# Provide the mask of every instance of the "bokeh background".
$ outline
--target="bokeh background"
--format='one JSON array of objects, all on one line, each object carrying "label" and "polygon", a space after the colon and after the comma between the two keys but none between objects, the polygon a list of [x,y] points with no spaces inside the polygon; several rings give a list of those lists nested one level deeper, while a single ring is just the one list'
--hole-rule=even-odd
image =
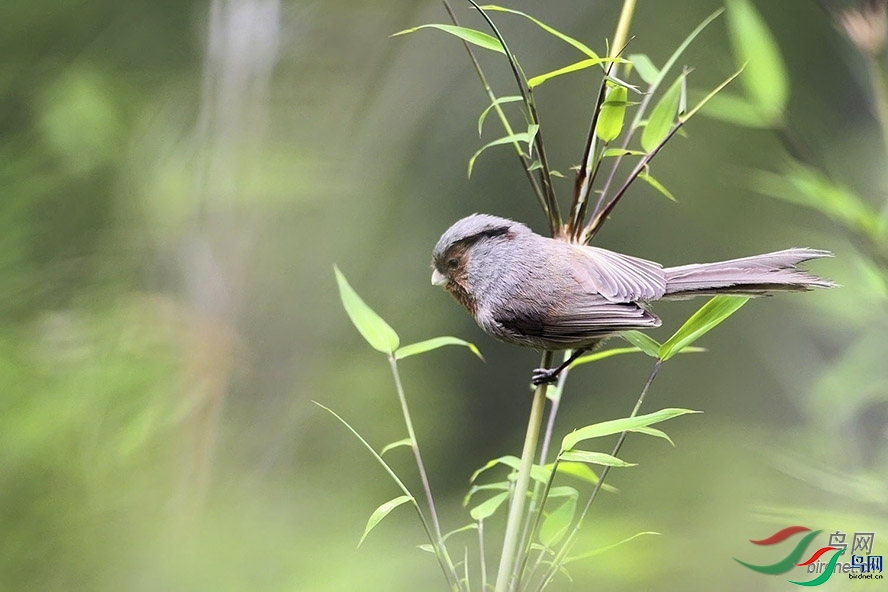
[{"label": "bokeh background", "polygon": [[[404,507],[394,513],[355,550],[368,515],[398,490],[349,433],[310,401],[333,407],[377,447],[406,436],[386,359],[365,345],[338,303],[333,264],[407,342],[451,334],[478,344],[486,364],[457,347],[402,361],[403,379],[445,528],[469,522],[461,503],[471,472],[491,458],[520,450],[530,398],[526,380],[539,355],[499,344],[484,335],[449,296],[429,284],[431,246],[450,223],[475,210],[513,217],[543,231],[544,219],[509,148],[486,151],[467,180],[466,161],[482,143],[500,135],[490,117],[483,142],[474,128],[486,100],[460,43],[437,31],[389,38],[402,28],[447,19],[441,5],[432,1],[148,0],[5,2],[0,9],[0,407],[0,588],[7,590],[127,590],[408,591],[445,589],[415,516]],[[779,134],[699,117],[655,160],[653,172],[680,200],[673,204],[645,185],[630,191],[596,244],[670,264],[713,260],[796,246],[832,249],[837,257],[811,266],[844,286],[839,290],[755,300],[701,342],[710,352],[677,358],[664,366],[645,408],[687,407],[706,411],[664,425],[677,444],[630,436],[621,456],[641,466],[610,473],[619,494],[605,494],[597,501],[580,548],[601,547],[643,530],[661,532],[572,567],[573,582],[557,581],[557,590],[784,590],[788,583],[743,569],[731,557],[763,563],[778,559],[747,543],[795,522],[827,530],[874,531],[877,555],[888,548],[888,371],[886,271],[842,224],[813,209],[764,196],[752,187],[753,171],[784,171],[788,151]],[[784,52],[792,89],[785,120],[812,161],[878,211],[886,204],[886,161],[865,61],[818,3],[807,0],[757,3]],[[628,414],[651,366],[644,356],[622,356],[573,371],[556,432]],[[598,79],[590,71],[544,84],[537,94],[551,159],[562,172],[577,163]],[[639,2],[631,51],[648,54],[658,66],[719,1]],[[565,0],[555,3],[509,2],[603,52],[617,20],[621,2]],[[575,51],[514,16],[497,19],[529,75],[579,60]],[[684,55],[694,90],[710,89],[736,69],[721,19]],[[660,304],[663,340],[701,303]],[[482,52],[483,64],[500,95],[512,93],[505,62]],[[419,486],[408,454],[400,448],[390,458],[409,484]],[[457,2],[463,24],[482,28],[478,18]],[[834,578],[828,589],[867,585]]]}]

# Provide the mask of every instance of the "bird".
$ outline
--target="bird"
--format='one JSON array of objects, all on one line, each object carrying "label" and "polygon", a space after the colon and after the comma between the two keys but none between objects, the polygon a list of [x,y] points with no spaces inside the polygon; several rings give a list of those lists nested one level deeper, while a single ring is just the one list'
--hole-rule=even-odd
[{"label": "bird", "polygon": [[833,256],[829,251],[807,248],[794,248],[731,260],[667,267],[655,262],[601,248],[538,235],[521,222],[478,212],[458,220],[443,233],[432,251],[432,283],[447,290],[472,316],[483,332],[503,342],[541,350],[572,350],[571,356],[556,368],[534,370],[531,381],[535,386],[554,381],[575,359],[608,338],[626,331],[660,327],[661,319],[648,309],[652,302],[708,295],[760,296],[782,291],[807,291],[813,288],[831,288],[837,284],[796,267],[804,261]]}]

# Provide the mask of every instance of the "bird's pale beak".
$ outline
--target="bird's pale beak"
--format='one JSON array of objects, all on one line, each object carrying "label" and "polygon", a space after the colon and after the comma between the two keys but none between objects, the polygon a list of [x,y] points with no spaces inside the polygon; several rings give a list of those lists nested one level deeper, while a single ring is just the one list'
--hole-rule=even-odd
[{"label": "bird's pale beak", "polygon": [[444,285],[447,281],[447,278],[436,269],[433,272],[431,279],[431,282],[433,285],[440,286]]}]

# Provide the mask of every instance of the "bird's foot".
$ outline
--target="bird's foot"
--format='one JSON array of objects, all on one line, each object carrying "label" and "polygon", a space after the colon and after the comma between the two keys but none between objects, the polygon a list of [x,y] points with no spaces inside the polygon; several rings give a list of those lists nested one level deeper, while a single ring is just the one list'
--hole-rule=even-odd
[{"label": "bird's foot", "polygon": [[537,368],[532,373],[532,379],[531,381],[534,386],[539,386],[546,383],[551,383],[557,381],[561,368],[548,369],[544,368]]}]

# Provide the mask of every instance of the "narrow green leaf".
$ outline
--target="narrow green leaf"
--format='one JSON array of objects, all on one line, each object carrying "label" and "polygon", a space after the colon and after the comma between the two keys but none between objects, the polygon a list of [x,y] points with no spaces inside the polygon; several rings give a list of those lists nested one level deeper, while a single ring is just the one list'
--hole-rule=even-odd
[{"label": "narrow green leaf", "polygon": [[[485,465],[474,472],[470,478],[470,482],[474,482],[480,474],[498,465],[505,465],[512,469],[513,473],[517,473],[521,462],[519,458],[513,455],[507,455],[488,461]],[[531,469],[531,478],[541,483],[545,483],[549,480],[550,471],[544,467],[534,464]]]},{"label": "narrow green leaf", "polygon": [[[548,492],[547,499],[554,499],[566,497],[571,498],[578,499],[579,493],[576,488],[569,486],[559,486],[555,487],[551,487]],[[587,466],[586,464],[581,466]]]},{"label": "narrow green leaf", "polygon": [[638,428],[634,428],[628,431],[639,433],[656,437],[661,438],[667,440],[672,446],[676,446],[669,436],[664,432],[655,428],[647,427],[640,427]]},{"label": "narrow green leaf", "polygon": [[628,56],[628,58],[644,82],[651,84],[656,80],[659,74],[659,71],[647,55],[643,54],[632,54]]},{"label": "narrow green leaf", "polygon": [[465,41],[486,49],[501,53],[505,53],[502,44],[494,37],[488,34],[473,29],[451,25],[439,24],[426,24],[400,31],[391,35],[391,37],[408,34],[424,28],[431,28],[440,30],[455,36]]},{"label": "narrow green leaf", "polygon": [[569,36],[558,31],[535,18],[524,13],[516,10],[494,5],[481,6],[482,10],[505,12],[521,16],[529,20],[547,32],[567,43],[574,47],[584,54],[589,58],[598,59],[599,57],[595,52],[579,41]]},{"label": "narrow green leaf", "polygon": [[627,467],[636,466],[636,463],[629,463],[609,454],[598,452],[578,450],[563,451],[559,456],[560,459],[571,461],[591,463],[605,466],[620,467]]},{"label": "narrow green leaf", "polygon": [[687,346],[691,344],[730,316],[748,301],[748,297],[728,296],[716,296],[708,301],[681,326],[678,331],[663,344],[660,349],[660,359],[666,361]]},{"label": "narrow green leaf", "polygon": [[496,511],[509,497],[509,492],[507,491],[495,495],[470,510],[470,515],[474,521],[481,521],[493,515]]},{"label": "narrow green leaf", "polygon": [[[585,463],[576,462],[560,461],[558,465],[557,472],[561,474],[574,477],[588,483],[597,484],[599,480],[598,475]],[[613,493],[617,493],[620,491],[617,488],[605,483],[601,488],[606,491]],[[551,464],[546,466],[551,470]]]},{"label": "narrow green leaf", "polygon": [[475,345],[464,340],[450,336],[443,336],[404,346],[398,349],[394,353],[396,359],[400,360],[404,358],[434,350],[445,346],[454,345],[463,346],[467,348],[480,359],[484,361],[483,357]]},{"label": "narrow green leaf", "polygon": [[523,99],[521,96],[513,95],[498,98],[491,103],[481,114],[478,121],[478,134],[480,138],[482,134],[483,124],[489,112],[497,106],[507,103],[522,101]]},{"label": "narrow green leaf", "polygon": [[743,127],[759,129],[770,128],[772,123],[763,116],[757,106],[744,97],[726,93],[720,93],[711,97],[701,112],[705,116]]},{"label": "narrow green leaf", "polygon": [[619,336],[646,354],[651,357],[658,358],[659,352],[660,344],[655,340],[646,334],[636,330],[622,332]]},{"label": "narrow green leaf", "polygon": [[602,141],[606,143],[611,141],[619,136],[624,122],[627,104],[627,89],[622,86],[614,86],[609,91],[606,99],[602,105],[596,127],[596,136]]},{"label": "narrow green leaf", "polygon": [[757,192],[816,210],[830,218],[850,228],[865,234],[878,244],[881,236],[879,214],[852,190],[837,184],[820,170],[799,163],[795,163],[782,172],[756,171],[751,174],[751,187]]},{"label": "narrow green leaf", "polygon": [[546,547],[550,548],[559,543],[567,532],[570,526],[573,521],[576,509],[576,498],[570,498],[560,505],[554,510],[544,517],[543,521],[540,527],[539,538],[541,543]]},{"label": "narrow green leaf", "polygon": [[640,532],[620,541],[595,550],[566,558],[563,563],[565,564],[594,557],[631,541],[639,537],[649,535],[655,535],[659,536],[661,533],[650,531]]},{"label": "narrow green leaf", "polygon": [[678,112],[682,82],[685,74],[681,74],[665,93],[654,108],[642,133],[641,144],[645,151],[650,152],[654,150],[667,136],[675,123]]},{"label": "narrow green leaf", "polygon": [[625,88],[639,95],[644,94],[640,89],[640,88],[612,75],[606,74],[604,76],[605,80],[612,82],[616,86]]},{"label": "narrow green leaf", "polygon": [[686,113],[679,116],[679,118],[682,123],[686,122],[711,101],[729,84],[743,72],[743,66],[709,93],[693,108]]},{"label": "narrow green leaf", "polygon": [[659,87],[674,65],[687,48],[704,29],[713,21],[724,12],[725,8],[720,8],[714,12],[701,22],[683,41],[666,62],[648,91],[650,93],[655,92]]},{"label": "narrow green leaf", "polygon": [[609,148],[604,150],[601,156],[603,158],[615,157],[622,156],[645,156],[647,153],[643,151],[627,149],[617,148]]},{"label": "narrow green leaf", "polygon": [[529,146],[533,140],[533,135],[535,137],[536,129],[526,132],[522,132],[513,134],[497,139],[482,146],[470,159],[468,165],[468,176],[471,177],[472,171],[476,160],[482,152],[491,147],[506,144],[516,144],[523,142]]},{"label": "narrow green leaf", "polygon": [[663,195],[672,201],[677,203],[677,200],[671,192],[657,180],[648,173],[646,172],[642,172],[638,174],[638,178],[649,184]]},{"label": "narrow green leaf", "polygon": [[590,425],[580,428],[566,435],[562,441],[561,450],[566,451],[572,450],[579,442],[594,438],[606,436],[647,426],[683,415],[701,412],[680,408],[667,408],[655,412],[630,418],[611,420]]},{"label": "narrow green leaf", "polygon": [[520,465],[520,459],[513,455],[506,455],[490,460],[484,465],[475,471],[470,478],[470,483],[474,483],[479,476],[484,472],[493,468],[501,464],[509,467],[516,471]]},{"label": "narrow green leaf", "polygon": [[549,72],[535,76],[528,80],[528,87],[535,88],[548,80],[559,76],[581,70],[606,62],[622,61],[617,58],[589,58]]},{"label": "narrow green leaf", "polygon": [[393,449],[400,447],[413,447],[413,441],[409,437],[388,444],[379,452],[380,456],[384,456],[387,452]]},{"label": "narrow green leaf", "polygon": [[511,486],[511,481],[499,481],[501,482],[479,485],[473,485],[466,494],[463,499],[463,506],[467,507],[473,496],[477,493],[487,491],[508,491]]},{"label": "narrow green leaf", "polygon": [[728,32],[737,64],[747,64],[743,82],[750,99],[771,122],[779,122],[786,107],[789,95],[788,75],[776,40],[765,22],[750,0],[726,0]]},{"label": "narrow green leaf", "polygon": [[351,432],[364,446],[384,469],[407,497],[414,498],[406,486],[400,479],[394,471],[363,437],[347,422],[344,419],[329,408],[315,401],[311,402],[331,414]]},{"label": "narrow green leaf", "polygon": [[368,521],[363,534],[360,539],[358,546],[362,544],[369,532],[377,525],[393,510],[397,507],[405,503],[414,501],[412,497],[406,495],[402,495],[380,505],[372,514]]},{"label": "narrow green leaf", "polygon": [[425,552],[431,553],[434,554],[435,552],[433,545],[429,544],[420,544],[422,545],[417,545],[417,548]]},{"label": "narrow green leaf", "polygon": [[613,348],[582,356],[576,360],[571,364],[571,368],[619,355],[634,353],[640,353],[639,349],[635,347],[630,347],[628,348]]},{"label": "narrow green leaf", "polygon": [[478,527],[476,523],[470,523],[464,526],[453,530],[443,535],[442,540],[446,542],[451,536],[464,532],[471,530],[477,530]]},{"label": "narrow green leaf", "polygon": [[377,314],[365,303],[351,287],[338,267],[334,265],[334,269],[339,289],[341,301],[351,321],[368,343],[375,349],[381,352],[391,354],[398,348],[399,340],[397,333]]}]

